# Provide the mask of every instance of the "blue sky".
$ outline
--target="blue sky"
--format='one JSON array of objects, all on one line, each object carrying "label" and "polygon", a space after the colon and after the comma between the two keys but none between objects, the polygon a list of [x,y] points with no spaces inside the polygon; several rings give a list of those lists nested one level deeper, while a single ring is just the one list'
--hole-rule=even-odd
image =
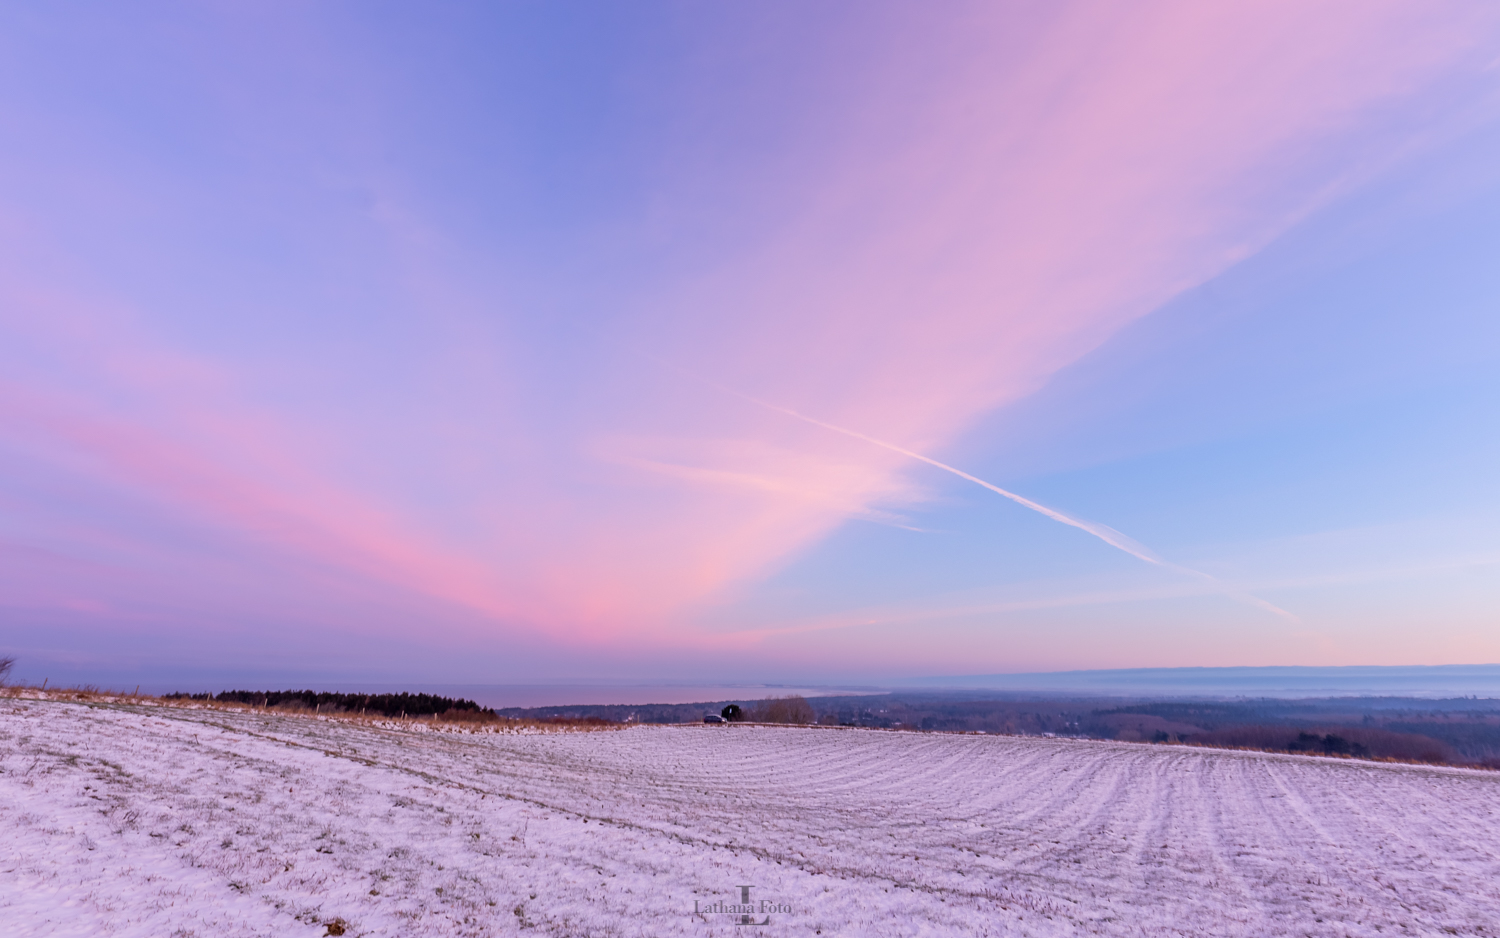
[{"label": "blue sky", "polygon": [[[1474,663],[1500,661],[1496,430],[1500,221],[1500,31],[1487,4],[1224,7],[1160,2],[1127,13],[1078,5],[957,6],[934,18],[895,4],[705,8],[674,4],[446,5],[415,15],[395,4],[331,4],[312,9],[153,5],[126,12],[64,7],[7,12],[0,69],[0,238],[9,261],[0,280],[0,648],[34,670],[95,681],[212,673],[467,681],[612,678],[856,682],[940,674],[1121,667]],[[1113,527],[1165,561],[1149,563],[1057,518]],[[900,452],[936,459],[1057,512],[1052,518]]]}]

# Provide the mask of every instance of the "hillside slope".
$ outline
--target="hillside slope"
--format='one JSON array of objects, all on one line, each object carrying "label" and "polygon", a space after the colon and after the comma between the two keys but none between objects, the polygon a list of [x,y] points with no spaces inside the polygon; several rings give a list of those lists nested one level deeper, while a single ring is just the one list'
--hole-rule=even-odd
[{"label": "hillside slope", "polygon": [[734,922],[746,910],[771,922],[762,934],[959,935],[1263,935],[1494,934],[1500,921],[1500,773],[1114,743],[824,729],[704,726],[522,735],[444,733],[259,713],[5,700],[0,707],[0,913],[12,935],[320,935],[343,928],[348,935],[744,935]]}]

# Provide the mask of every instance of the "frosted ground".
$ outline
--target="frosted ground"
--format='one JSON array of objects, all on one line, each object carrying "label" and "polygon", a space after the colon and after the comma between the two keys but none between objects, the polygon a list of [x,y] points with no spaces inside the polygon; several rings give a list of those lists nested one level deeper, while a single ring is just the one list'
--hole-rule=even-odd
[{"label": "frosted ground", "polygon": [[[1500,773],[1125,744],[853,730],[701,726],[535,734],[455,734],[244,712],[0,699],[0,931],[7,935],[322,936],[337,919],[350,935],[1282,935],[1500,934]],[[718,909],[741,904],[743,885],[763,926],[752,932]]]}]

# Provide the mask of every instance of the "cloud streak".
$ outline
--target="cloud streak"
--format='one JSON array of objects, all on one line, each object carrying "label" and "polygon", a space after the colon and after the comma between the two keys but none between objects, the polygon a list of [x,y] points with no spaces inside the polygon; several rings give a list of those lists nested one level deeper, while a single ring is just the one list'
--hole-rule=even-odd
[{"label": "cloud streak", "polygon": [[942,470],[975,484],[1056,521],[1083,531],[1119,550],[1147,563],[1193,577],[1215,585],[1223,595],[1293,621],[1298,621],[1296,615],[1257,597],[1224,587],[1212,575],[1165,560],[1145,546],[1109,526],[1072,516],[1010,491],[950,465],[920,453],[847,428],[828,423],[795,410],[774,404],[715,383],[718,388],[754,404],[828,430],[892,451]]}]

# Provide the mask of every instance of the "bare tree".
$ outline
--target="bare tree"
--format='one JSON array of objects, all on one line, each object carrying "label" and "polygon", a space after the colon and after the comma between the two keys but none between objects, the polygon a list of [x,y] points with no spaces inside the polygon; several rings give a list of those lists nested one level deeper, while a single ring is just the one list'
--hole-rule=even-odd
[{"label": "bare tree", "polygon": [[784,697],[768,698],[760,703],[752,713],[751,718],[758,722],[792,724],[810,724],[816,722],[816,716],[810,704],[801,695],[789,695]]},{"label": "bare tree", "polygon": [[0,658],[0,686],[3,686],[5,679],[13,668],[16,659],[12,656],[4,656]]}]

